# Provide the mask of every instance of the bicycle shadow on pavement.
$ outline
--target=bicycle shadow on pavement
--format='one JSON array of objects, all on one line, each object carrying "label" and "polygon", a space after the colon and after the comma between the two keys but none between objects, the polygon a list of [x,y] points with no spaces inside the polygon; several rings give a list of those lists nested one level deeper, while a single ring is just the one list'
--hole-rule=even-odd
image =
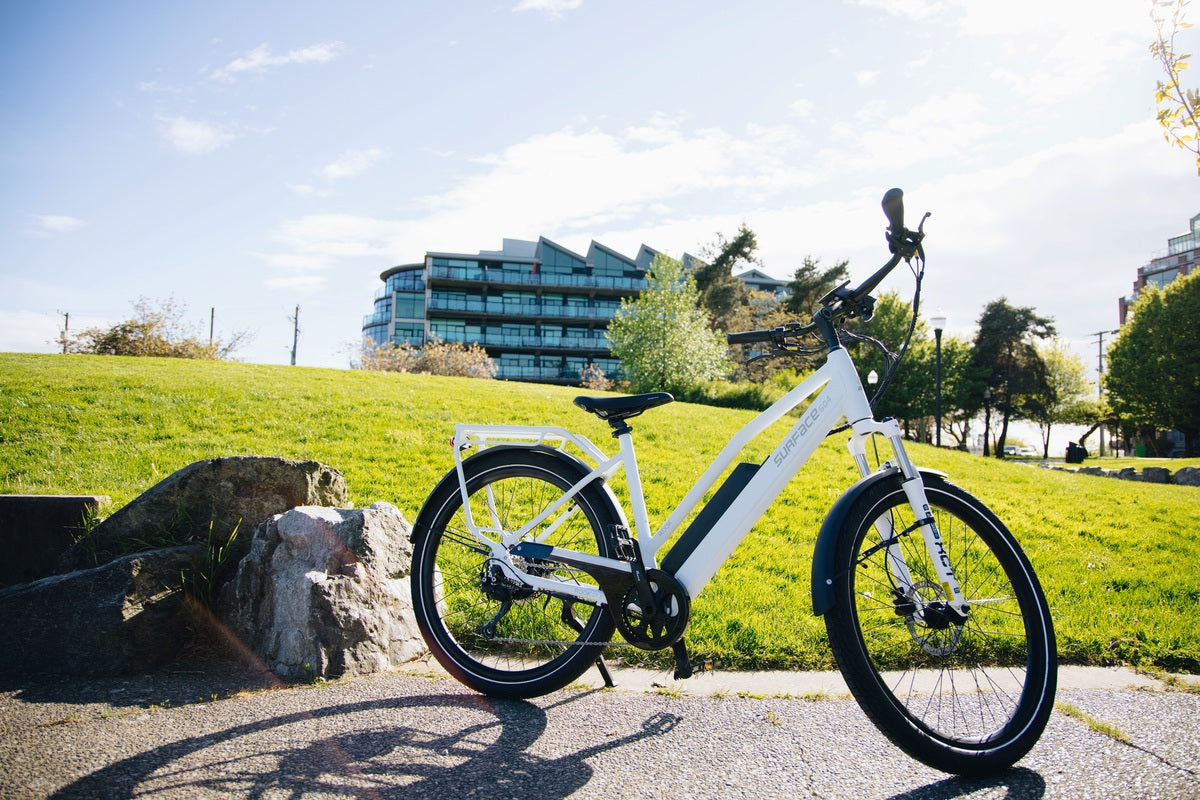
[{"label": "bicycle shadow on pavement", "polygon": [[1015,767],[995,776],[983,778],[952,777],[892,796],[887,800],[950,800],[970,796],[977,796],[987,790],[1008,789],[1004,795],[988,791],[987,797],[999,800],[1039,800],[1045,795],[1046,785],[1044,778],[1035,771],[1021,767]]},{"label": "bicycle shadow on pavement", "polygon": [[594,772],[585,759],[673,729],[681,718],[659,713],[645,720],[637,732],[551,759],[526,752],[541,738],[547,728],[547,711],[531,703],[455,694],[366,701],[287,714],[169,743],[107,766],[57,791],[50,798],[96,797],[117,798],[162,794],[190,796],[207,792],[220,795],[301,797],[308,795],[386,798],[489,796],[518,796],[532,800],[559,800],[587,784]]}]

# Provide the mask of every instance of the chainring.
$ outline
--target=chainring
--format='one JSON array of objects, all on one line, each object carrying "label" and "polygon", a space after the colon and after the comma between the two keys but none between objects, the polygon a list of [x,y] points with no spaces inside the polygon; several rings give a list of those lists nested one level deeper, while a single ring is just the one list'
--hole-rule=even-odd
[{"label": "chainring", "polygon": [[653,595],[653,608],[648,610],[641,608],[637,586],[631,586],[626,592],[620,606],[611,608],[617,629],[630,644],[644,650],[660,650],[670,646],[680,639],[686,631],[690,617],[690,599],[685,588],[669,573],[656,569],[646,570],[645,576]]}]

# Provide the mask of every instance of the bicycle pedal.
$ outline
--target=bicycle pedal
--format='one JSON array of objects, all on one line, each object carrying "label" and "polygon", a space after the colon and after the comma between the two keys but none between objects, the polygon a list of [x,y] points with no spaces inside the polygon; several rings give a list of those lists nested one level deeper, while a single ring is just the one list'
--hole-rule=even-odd
[{"label": "bicycle pedal", "polygon": [[630,534],[628,528],[621,526],[612,526],[612,539],[615,555],[620,561],[635,562],[641,559],[637,542]]}]

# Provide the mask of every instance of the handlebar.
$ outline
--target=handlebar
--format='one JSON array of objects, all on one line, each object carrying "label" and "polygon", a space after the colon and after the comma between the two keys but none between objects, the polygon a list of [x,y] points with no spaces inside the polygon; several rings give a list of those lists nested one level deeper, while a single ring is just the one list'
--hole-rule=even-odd
[{"label": "handlebar", "polygon": [[[845,317],[862,316],[869,319],[875,301],[868,296],[902,260],[909,260],[916,254],[923,263],[924,257],[921,245],[924,221],[930,214],[924,214],[916,232],[907,230],[904,225],[903,190],[892,187],[882,198],[882,208],[889,224],[886,236],[892,256],[889,261],[855,289],[847,289],[848,282],[836,288],[820,300],[826,323]],[[802,326],[796,323],[773,329],[729,333],[726,337],[730,345],[769,342],[782,347],[787,339],[801,337],[819,328],[818,321]]]}]

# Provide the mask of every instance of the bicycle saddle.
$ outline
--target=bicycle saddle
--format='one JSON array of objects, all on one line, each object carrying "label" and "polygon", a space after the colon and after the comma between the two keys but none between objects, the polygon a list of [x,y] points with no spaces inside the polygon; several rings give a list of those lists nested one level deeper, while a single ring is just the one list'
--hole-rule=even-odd
[{"label": "bicycle saddle", "polygon": [[618,421],[638,415],[649,409],[672,402],[675,398],[668,392],[654,392],[627,396],[607,397],[577,396],[574,400],[574,404],[586,411],[594,414],[601,419],[612,421]]}]

